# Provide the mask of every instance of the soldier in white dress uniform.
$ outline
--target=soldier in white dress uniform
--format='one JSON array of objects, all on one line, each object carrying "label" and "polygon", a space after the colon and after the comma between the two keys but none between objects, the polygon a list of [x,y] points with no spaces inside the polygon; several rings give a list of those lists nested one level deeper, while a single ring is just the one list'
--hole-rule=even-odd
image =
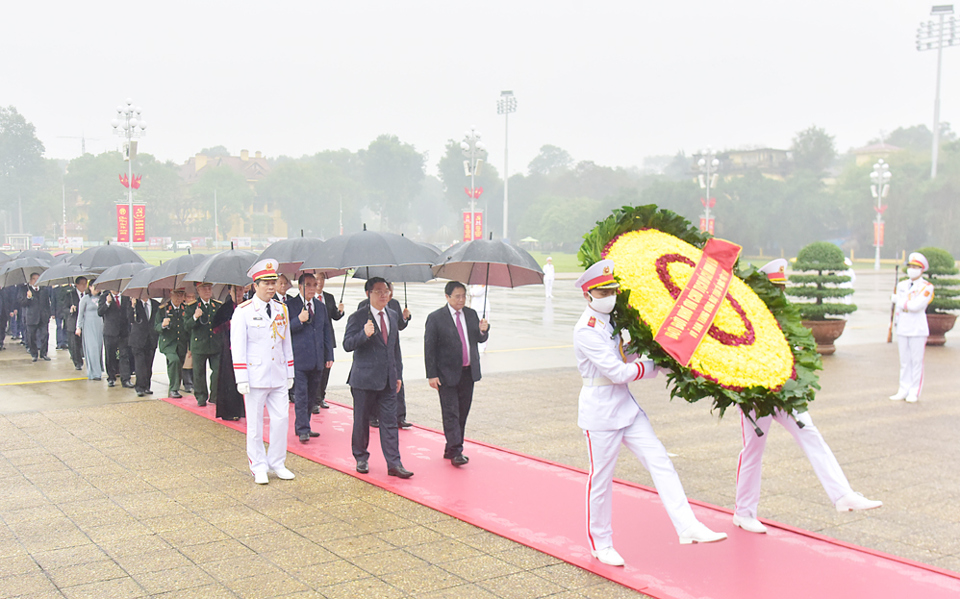
[{"label": "soldier in white dress uniform", "polygon": [[[274,299],[277,279],[276,261],[268,259],[254,264],[247,273],[254,281],[256,296],[237,306],[231,321],[230,340],[238,391],[243,395],[247,422],[247,451],[250,468],[257,484],[268,484],[268,471],[273,471],[279,479],[290,480],[295,475],[285,467],[289,413],[288,406],[288,391],[294,382],[294,366],[288,314],[285,306]],[[270,417],[270,450],[265,450],[263,438],[264,406]]]},{"label": "soldier in white dress uniform", "polygon": [[923,278],[921,274],[929,268],[928,260],[922,254],[915,252],[910,254],[907,269],[908,279],[898,283],[895,293],[891,299],[895,305],[895,315],[899,348],[900,370],[898,392],[889,399],[894,400],[904,400],[913,403],[919,401],[923,380],[923,365],[924,353],[929,331],[926,315],[926,309],[934,297],[934,286]]},{"label": "soldier in white dress uniform", "polygon": [[[761,487],[762,458],[771,424],[775,420],[790,433],[806,455],[830,500],[839,512],[870,509],[880,507],[882,502],[868,499],[853,491],[837,460],[807,412],[788,414],[778,410],[774,415],[753,419],[764,435],[759,436],[741,411],[741,426],[743,447],[739,457],[736,484],[736,494],[733,524],[748,532],[765,533],[767,529],[757,518]],[[786,280],[785,271],[788,261],[778,258],[760,268],[772,283],[782,287]]]},{"label": "soldier in white dress uniform", "polygon": [[612,481],[620,445],[625,444],[649,471],[655,486],[682,544],[718,541],[726,538],[726,534],[713,532],[697,520],[688,502],[680,480],[664,447],[657,438],[647,417],[628,388],[629,382],[657,376],[658,370],[650,360],[637,360],[637,355],[623,357],[621,336],[613,333],[609,315],[614,306],[619,283],[613,277],[614,263],[610,260],[603,260],[590,267],[576,282],[589,303],[574,329],[574,349],[583,383],[579,398],[578,425],[583,429],[587,441],[590,467],[587,489],[587,513],[588,537],[592,555],[606,565],[623,566],[625,561],[614,548],[612,540]]}]

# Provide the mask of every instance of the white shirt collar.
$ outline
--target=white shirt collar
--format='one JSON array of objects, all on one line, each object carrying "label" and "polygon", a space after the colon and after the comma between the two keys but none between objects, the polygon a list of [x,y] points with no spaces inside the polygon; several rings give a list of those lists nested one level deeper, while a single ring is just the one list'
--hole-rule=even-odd
[{"label": "white shirt collar", "polygon": [[390,325],[389,316],[386,305],[382,310],[375,309],[371,302],[370,306],[370,310],[374,318],[376,324],[379,326],[381,325],[379,315],[380,312],[383,312],[383,316],[385,325],[385,329],[389,334],[389,329]]},{"label": "white shirt collar", "polygon": [[[448,302],[447,307],[452,317],[456,322],[456,315],[458,311],[457,310],[455,310]],[[463,311],[464,310],[460,310],[459,312],[461,313],[461,318],[464,318]]]}]

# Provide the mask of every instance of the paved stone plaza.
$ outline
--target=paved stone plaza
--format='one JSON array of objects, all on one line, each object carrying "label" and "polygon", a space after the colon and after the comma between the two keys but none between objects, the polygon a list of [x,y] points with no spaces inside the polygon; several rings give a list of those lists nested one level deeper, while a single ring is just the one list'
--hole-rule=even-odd
[{"label": "paved stone plaza", "polygon": [[[140,400],[130,391],[72,378],[77,375],[63,351],[52,362],[32,364],[26,353],[9,341],[0,357],[0,597],[429,597],[603,597],[640,596],[597,576],[292,454],[287,463],[298,479],[255,486],[248,473],[242,434],[154,399]],[[760,517],[950,570],[960,571],[960,367],[960,340],[928,350],[923,399],[915,405],[885,399],[897,389],[896,344],[885,344],[890,276],[863,273],[858,280],[856,301],[862,307],[851,319],[835,355],[824,359],[823,388],[810,411],[856,490],[886,503],[879,511],[839,514],[833,509],[804,456],[782,428],[772,427],[766,454]],[[467,431],[467,437],[585,469],[587,452],[575,419],[579,383],[570,346],[571,326],[583,305],[568,281],[559,280],[552,306],[545,310],[541,288],[492,291],[491,338]],[[632,387],[673,459],[690,498],[732,509],[740,426],[735,412],[721,419],[704,405],[669,400],[661,379]],[[427,312],[442,304],[441,285],[409,286],[414,323],[403,333],[409,420],[440,429],[438,401],[422,374],[422,325]],[[349,392],[343,385],[350,355],[338,353],[329,400],[350,405]],[[648,485],[649,477],[633,456],[622,452],[618,477]],[[642,521],[632,529],[614,531],[617,536],[643,533]],[[358,289],[347,287],[348,306],[360,298]],[[165,389],[158,368],[153,390]]]}]

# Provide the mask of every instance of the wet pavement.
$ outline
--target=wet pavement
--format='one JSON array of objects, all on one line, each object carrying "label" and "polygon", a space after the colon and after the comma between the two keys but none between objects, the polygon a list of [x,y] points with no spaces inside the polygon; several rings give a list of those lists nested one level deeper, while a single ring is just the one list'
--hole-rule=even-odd
[{"label": "wet pavement", "polygon": [[[256,487],[247,472],[243,435],[153,399],[138,399],[132,391],[78,379],[65,351],[56,351],[52,363],[34,362],[8,339],[0,364],[0,597],[604,597],[639,596],[606,580],[291,454],[288,463],[298,479]],[[831,506],[803,454],[785,431],[772,427],[765,457],[761,517],[954,571],[960,571],[960,404],[958,400],[960,340],[927,351],[924,394],[918,405],[889,401],[897,382],[896,345],[885,343],[893,273],[858,273],[855,300],[860,308],[850,319],[835,356],[825,357],[822,388],[810,411],[855,489],[886,504],[870,512],[838,514]],[[556,281],[553,301],[546,307],[542,287],[491,290],[491,337],[467,430],[467,437],[585,469],[585,446],[575,420],[579,382],[572,353],[571,328],[583,307],[571,278]],[[661,379],[632,387],[673,459],[689,497],[732,509],[740,429],[736,413],[720,419],[706,405],[669,401]],[[440,429],[438,398],[422,377],[422,326],[427,313],[443,305],[442,283],[408,285],[407,300],[415,318],[403,335],[409,420]],[[350,405],[346,379],[350,356],[339,351],[328,398]],[[622,453],[616,476],[644,485],[651,481],[635,457]],[[352,284],[346,290],[348,308],[362,298],[361,290]],[[162,361],[157,361],[153,389],[164,390]],[[643,522],[615,535],[642,534]],[[340,338],[345,319],[335,325]]]}]

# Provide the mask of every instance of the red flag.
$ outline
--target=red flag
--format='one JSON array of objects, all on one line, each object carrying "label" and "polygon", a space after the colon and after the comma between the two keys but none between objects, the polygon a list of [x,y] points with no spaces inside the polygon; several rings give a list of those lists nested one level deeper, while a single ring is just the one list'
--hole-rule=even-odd
[{"label": "red flag", "polygon": [[125,188],[129,188],[129,183],[128,178],[126,174],[122,174],[118,176],[121,183]]},{"label": "red flag", "polygon": [[131,182],[133,189],[139,189],[141,180],[142,179],[142,175],[135,175],[132,180]]}]

